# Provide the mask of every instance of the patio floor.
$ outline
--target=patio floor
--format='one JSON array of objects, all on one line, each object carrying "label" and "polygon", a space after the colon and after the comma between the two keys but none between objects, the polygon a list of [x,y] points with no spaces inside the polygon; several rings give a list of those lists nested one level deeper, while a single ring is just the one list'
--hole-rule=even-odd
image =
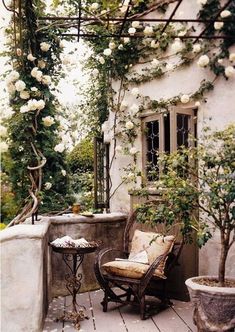
[{"label": "patio floor", "polygon": [[[108,312],[104,313],[100,304],[104,293],[100,289],[98,291],[89,292],[78,295],[77,300],[78,303],[86,307],[89,318],[81,322],[81,327],[80,332],[91,332],[95,331],[102,332],[138,332],[142,331],[147,332],[196,332],[196,328],[192,320],[192,308],[190,302],[182,302],[173,300],[173,306],[159,313],[154,315],[150,318],[143,321],[141,320],[137,309],[132,306],[122,306],[109,303]],[[43,332],[73,332],[77,331],[73,326],[71,322],[56,322],[56,318],[62,316],[66,305],[67,307],[71,302],[71,296],[54,298],[48,312],[44,327]]]}]

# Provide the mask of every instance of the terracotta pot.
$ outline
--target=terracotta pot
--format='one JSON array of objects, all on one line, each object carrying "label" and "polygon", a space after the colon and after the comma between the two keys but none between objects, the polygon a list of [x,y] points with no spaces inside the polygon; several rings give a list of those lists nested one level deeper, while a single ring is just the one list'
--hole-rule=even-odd
[{"label": "terracotta pot", "polygon": [[78,203],[74,203],[72,207],[72,212],[75,214],[79,214],[80,210],[80,204]]},{"label": "terracotta pot", "polygon": [[[197,277],[194,277],[186,280],[186,285],[189,291],[191,300],[194,305],[194,315],[193,317],[194,323],[197,327],[199,332],[234,332],[235,324],[235,288],[225,287],[217,287],[201,285],[196,282],[197,280],[202,278],[211,279],[216,279],[216,277],[201,276]],[[235,280],[235,278],[227,278],[230,280]]]}]

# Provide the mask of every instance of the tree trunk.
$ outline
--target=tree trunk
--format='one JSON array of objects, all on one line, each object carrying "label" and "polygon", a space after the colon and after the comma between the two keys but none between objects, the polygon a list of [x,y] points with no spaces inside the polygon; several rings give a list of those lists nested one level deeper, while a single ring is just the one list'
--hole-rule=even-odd
[{"label": "tree trunk", "polygon": [[219,263],[219,274],[218,276],[219,286],[224,287],[225,275],[225,267],[226,259],[228,254],[229,246],[229,240],[228,242],[229,236],[223,232],[221,232],[221,249]]}]

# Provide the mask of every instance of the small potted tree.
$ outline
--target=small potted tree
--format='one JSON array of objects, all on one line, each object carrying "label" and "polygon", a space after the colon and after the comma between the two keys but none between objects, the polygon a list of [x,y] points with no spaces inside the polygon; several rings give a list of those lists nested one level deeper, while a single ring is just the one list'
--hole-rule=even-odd
[{"label": "small potted tree", "polygon": [[159,155],[161,173],[156,183],[157,189],[162,197],[162,202],[155,206],[140,208],[143,218],[143,210],[149,219],[155,222],[164,222],[170,226],[178,219],[181,232],[188,241],[192,240],[192,235],[196,233],[197,244],[201,248],[213,235],[215,231],[220,232],[220,256],[217,276],[203,276],[191,278],[185,281],[195,307],[194,314],[194,321],[200,331],[234,331],[235,323],[235,278],[225,278],[226,262],[229,250],[235,247],[235,126],[231,125],[224,130],[211,133],[207,127],[202,140],[197,142],[196,147],[181,147],[176,153]]}]

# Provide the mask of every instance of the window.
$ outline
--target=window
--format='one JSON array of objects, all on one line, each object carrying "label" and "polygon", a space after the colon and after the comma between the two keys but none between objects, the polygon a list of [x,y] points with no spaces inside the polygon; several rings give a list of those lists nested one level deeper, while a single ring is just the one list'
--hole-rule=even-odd
[{"label": "window", "polygon": [[158,178],[159,174],[158,156],[159,152],[172,152],[181,146],[189,147],[192,143],[190,140],[190,135],[195,137],[196,129],[196,124],[195,119],[197,110],[192,108],[187,108],[173,107],[168,114],[157,114],[143,115],[142,123],[143,141],[143,168],[145,176],[148,182],[154,181]]}]

